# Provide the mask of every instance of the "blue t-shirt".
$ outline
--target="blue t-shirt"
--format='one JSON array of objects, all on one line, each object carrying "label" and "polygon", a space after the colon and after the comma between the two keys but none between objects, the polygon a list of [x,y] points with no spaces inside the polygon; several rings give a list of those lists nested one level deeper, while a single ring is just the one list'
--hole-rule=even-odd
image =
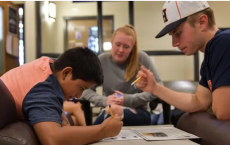
[{"label": "blue t-shirt", "polygon": [[228,29],[223,31],[219,30],[211,40],[207,43],[204,56],[204,60],[203,60],[200,72],[201,78],[199,84],[207,88],[212,92],[214,92],[218,87],[223,86],[230,86],[230,29]]},{"label": "blue t-shirt", "polygon": [[63,103],[64,99],[63,95],[62,90],[56,77],[52,74],[46,79],[46,80],[35,85],[28,93],[25,97],[23,101],[22,107],[24,116],[27,118],[31,125],[33,125],[40,122],[45,122],[47,121],[56,122],[62,125],[61,115],[62,113]]}]

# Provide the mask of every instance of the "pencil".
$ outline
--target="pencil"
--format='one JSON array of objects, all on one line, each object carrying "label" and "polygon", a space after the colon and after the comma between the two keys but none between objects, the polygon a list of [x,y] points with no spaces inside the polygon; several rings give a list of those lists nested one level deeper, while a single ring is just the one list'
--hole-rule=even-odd
[{"label": "pencil", "polygon": [[[140,77],[136,79],[131,85],[133,85],[142,77]],[[139,67],[143,66],[141,65],[143,64],[139,63]]]},{"label": "pencil", "polygon": [[109,104],[110,112],[112,119],[113,117],[113,112],[112,111],[111,104]]},{"label": "pencil", "polygon": [[131,85],[135,84],[140,78],[141,80],[141,77],[140,77],[136,79]]}]

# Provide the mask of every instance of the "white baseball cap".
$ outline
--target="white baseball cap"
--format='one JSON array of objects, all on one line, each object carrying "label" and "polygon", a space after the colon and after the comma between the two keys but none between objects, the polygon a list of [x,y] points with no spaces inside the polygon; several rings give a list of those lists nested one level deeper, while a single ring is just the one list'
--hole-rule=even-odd
[{"label": "white baseball cap", "polygon": [[165,35],[185,21],[187,17],[191,15],[206,9],[210,7],[207,1],[166,1],[163,7],[162,13],[164,22],[165,23],[165,27],[159,32],[155,38],[159,38]]}]

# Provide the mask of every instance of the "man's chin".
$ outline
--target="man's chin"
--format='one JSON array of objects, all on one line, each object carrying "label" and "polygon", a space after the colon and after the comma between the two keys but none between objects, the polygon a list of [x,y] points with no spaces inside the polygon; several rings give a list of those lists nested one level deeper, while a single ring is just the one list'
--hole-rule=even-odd
[{"label": "man's chin", "polygon": [[194,53],[190,52],[186,52],[184,53],[186,56],[190,56],[195,54],[195,51]]}]

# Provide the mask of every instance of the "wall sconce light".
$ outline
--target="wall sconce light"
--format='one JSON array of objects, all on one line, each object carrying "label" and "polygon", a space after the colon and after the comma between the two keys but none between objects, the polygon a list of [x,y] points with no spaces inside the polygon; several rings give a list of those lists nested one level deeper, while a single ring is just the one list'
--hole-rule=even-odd
[{"label": "wall sconce light", "polygon": [[49,9],[48,13],[49,19],[53,19],[55,22],[56,16],[56,4],[52,2],[49,2]]},{"label": "wall sconce light", "polygon": [[112,49],[112,45],[111,42],[105,42],[104,41],[103,46],[104,51],[108,51]]}]

